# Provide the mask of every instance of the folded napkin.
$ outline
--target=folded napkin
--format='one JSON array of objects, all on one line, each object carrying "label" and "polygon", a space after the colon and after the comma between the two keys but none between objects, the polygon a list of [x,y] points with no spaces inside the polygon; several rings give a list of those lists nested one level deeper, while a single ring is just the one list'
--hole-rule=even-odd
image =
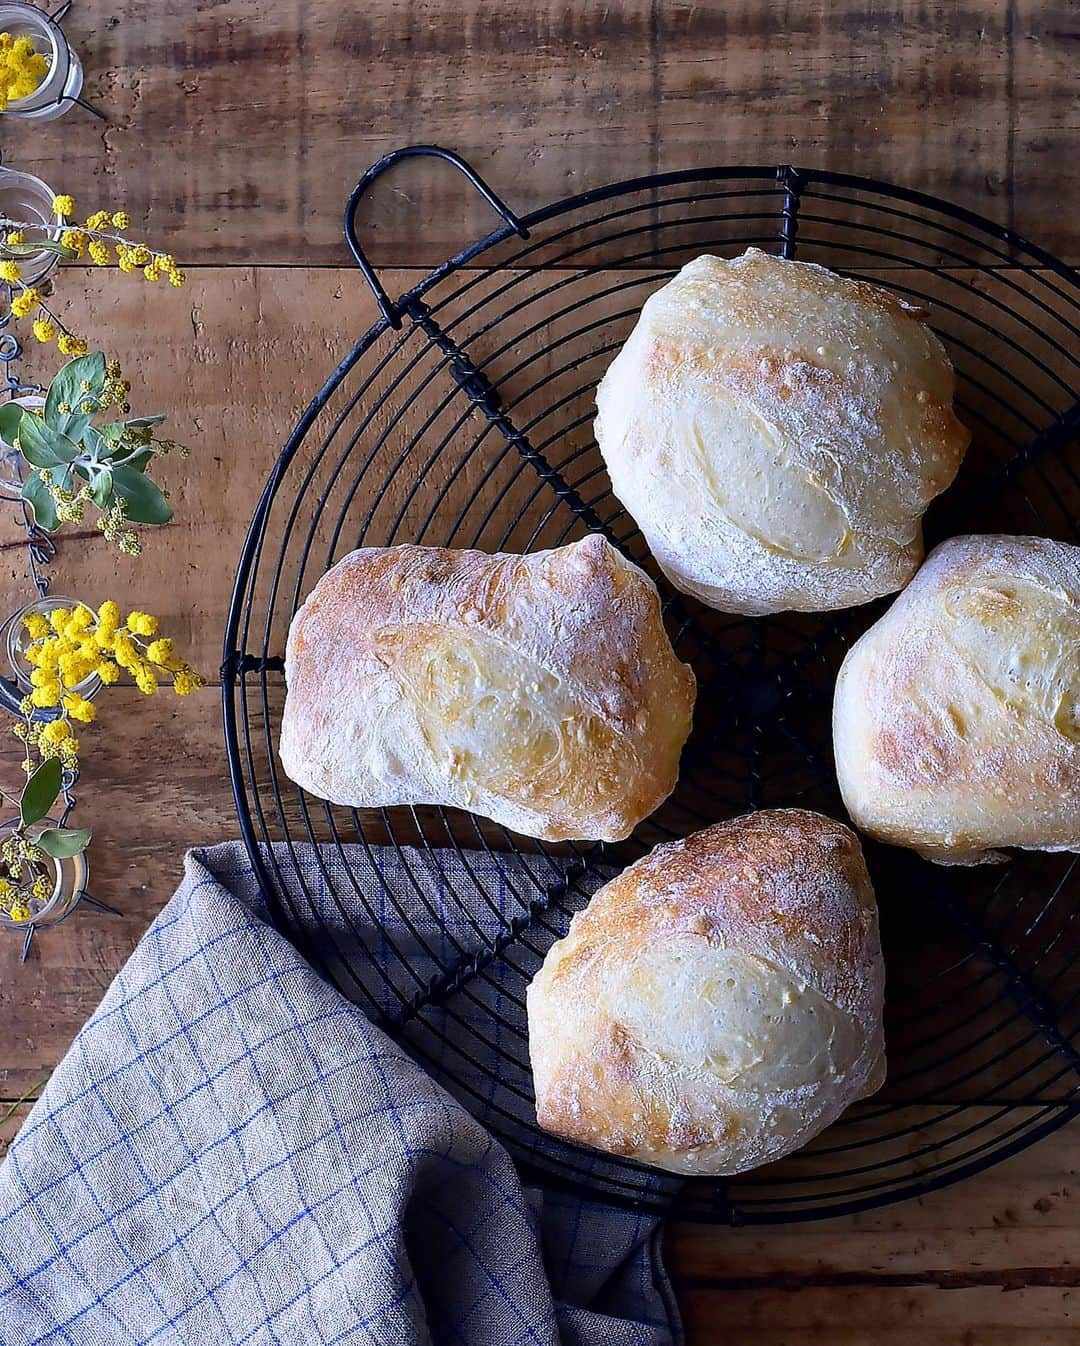
[{"label": "folded napkin", "polygon": [[[244,848],[231,844],[189,854],[182,886],[156,919],[57,1069],[0,1168],[0,1342],[108,1346],[130,1343],[327,1346],[331,1343],[623,1346],[669,1346],[682,1338],[652,1219],[566,1197],[524,1190],[507,1153],[431,1074],[453,1086],[464,1058],[437,1024],[431,1041],[445,1044],[445,1061],[425,1047],[425,1071],[358,1007],[384,1005],[397,977],[426,978],[433,930],[459,943],[500,914],[441,910],[445,881],[483,885],[487,855],[434,857],[430,892],[419,887],[399,851],[293,848],[280,860],[301,925],[330,924],[389,966],[384,928],[417,940],[416,965],[358,982],[355,1004],[318,975],[270,920]],[[345,877],[371,900],[344,911],[338,895]],[[482,997],[473,997],[472,1013],[485,1013]]]}]

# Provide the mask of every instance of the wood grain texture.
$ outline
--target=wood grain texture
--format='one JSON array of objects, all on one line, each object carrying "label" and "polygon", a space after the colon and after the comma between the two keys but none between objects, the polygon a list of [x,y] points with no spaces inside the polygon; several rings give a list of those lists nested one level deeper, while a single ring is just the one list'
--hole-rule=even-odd
[{"label": "wood grain texture", "polygon": [[[65,538],[52,571],[55,590],[150,607],[213,679],[236,557],[258,493],[298,412],[376,313],[340,242],[340,210],[355,177],[380,154],[405,142],[433,140],[461,150],[521,212],[609,180],[704,164],[793,162],[886,178],[950,198],[1080,262],[1076,12],[1062,0],[905,0],[898,5],[631,0],[619,5],[421,0],[281,5],[272,0],[119,0],[107,11],[78,0],[65,25],[87,68],[86,93],[108,113],[105,125],[77,112],[45,126],[5,121],[5,162],[35,171],[88,207],[121,202],[192,269],[188,289],[176,291],[90,270],[63,291],[134,377],[139,409],[169,408],[173,434],[192,445],[192,459],[163,465],[178,518],[146,539],[137,565],[117,556],[93,533]],[[1080,1128],[1073,1126],[976,1178],[913,1202],[819,1224],[753,1229],[675,1227],[668,1248],[692,1346],[724,1341],[769,1346],[1061,1346],[1077,1336]],[[0,940],[0,1096],[13,1101],[44,1080],[180,877],[184,846],[237,834],[214,689],[187,700],[107,691],[80,784],[79,819],[94,828],[92,889],[125,913],[119,919],[87,911],[40,937],[28,965],[18,966],[16,941]],[[362,231],[382,267],[426,269],[490,226],[493,217],[448,170],[406,168],[378,188]],[[0,603],[5,613],[26,595],[25,559],[14,509],[0,506]],[[424,414],[386,424],[392,449],[423,433]],[[570,360],[579,349],[551,301],[543,318]],[[503,495],[481,539],[497,546],[512,495]],[[17,779],[16,745],[0,733],[0,773]],[[471,466],[451,492],[451,505],[483,483]],[[394,294],[422,273],[398,268],[385,277]],[[0,1132],[0,1148],[29,1108],[23,1103]]]},{"label": "wood grain texture", "polygon": [[[80,304],[87,330],[96,331],[133,377],[135,412],[169,409],[168,432],[191,449],[191,458],[161,463],[157,476],[170,490],[175,520],[160,530],[144,530],[144,554],[135,562],[121,556],[90,525],[68,536],[51,570],[55,592],[116,597],[122,605],[138,602],[154,611],[204,674],[215,677],[220,660],[223,622],[240,548],[259,493],[288,434],[312,394],[375,316],[375,307],[354,272],[231,268],[196,272],[185,289],[148,285],[114,271],[88,274]],[[18,510],[0,507],[0,555],[8,564],[0,574],[0,594],[8,605],[27,588],[25,553],[17,523]],[[51,367],[41,349],[28,350],[25,371],[47,378]]]},{"label": "wood grain texture", "polygon": [[[51,124],[5,123],[5,154],[86,202],[123,199],[135,215],[172,232],[173,251],[188,261],[335,263],[345,258],[338,229],[345,196],[360,172],[389,148],[431,140],[462,151],[522,213],[589,187],[647,172],[723,163],[797,163],[884,178],[954,199],[1077,261],[1077,224],[1059,208],[1064,181],[1075,183],[1076,84],[1074,19],[1065,0],[907,0],[889,7],[851,0],[834,3],[627,0],[618,4],[468,0],[450,9],[438,0],[385,0],[369,6],[326,0],[287,6],[268,0],[231,0],[226,4],[117,0],[105,16],[93,4],[77,4],[65,24],[87,70],[86,94],[108,114],[106,125],[77,112]],[[405,168],[378,196],[364,233],[382,263],[430,265],[491,226],[492,215],[450,170]]]},{"label": "wood grain texture", "polygon": [[1011,1284],[1013,1267],[1037,1266],[1047,1275],[1060,1271],[1070,1284],[1080,1280],[1080,1242],[1076,1238],[1078,1184],[1080,1180],[1080,1127],[1067,1127],[1052,1139],[1000,1164],[991,1174],[907,1202],[814,1225],[732,1229],[694,1225],[679,1225],[668,1235],[667,1246],[684,1284],[781,1288],[802,1280],[835,1285],[877,1277],[884,1284],[902,1278],[965,1276]]},{"label": "wood grain texture", "polygon": [[887,1285],[871,1284],[864,1287],[801,1287],[791,1292],[734,1290],[685,1290],[679,1298],[690,1342],[711,1343],[730,1338],[741,1346],[863,1346],[871,1342],[883,1346],[1023,1346],[1070,1346],[1076,1340],[1077,1292],[1071,1288],[1013,1287],[1009,1294],[999,1285],[952,1289],[931,1285],[898,1289]]}]

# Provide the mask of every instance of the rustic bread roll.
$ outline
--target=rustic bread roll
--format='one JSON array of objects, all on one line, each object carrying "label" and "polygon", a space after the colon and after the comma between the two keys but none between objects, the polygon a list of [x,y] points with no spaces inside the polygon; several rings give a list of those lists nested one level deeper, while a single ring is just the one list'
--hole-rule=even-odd
[{"label": "rustic bread roll", "polygon": [[852,819],[866,832],[944,863],[978,863],[998,858],[990,848],[1008,846],[1046,850],[1080,850],[1080,548],[1036,537],[967,536],[954,538],[935,549],[910,586],[849,651],[838,677],[834,706],[834,747],[839,784]]},{"label": "rustic bread roll", "polygon": [[941,343],[905,302],[877,287],[751,249],[734,260],[700,256],[647,301],[635,329],[598,386],[596,434],[616,495],[637,522],[658,562],[676,587],[723,611],[757,615],[785,610],[816,611],[852,606],[899,589],[912,577],[922,557],[921,517],[930,501],[951,484],[970,438],[952,412],[954,373]]},{"label": "rustic bread roll", "polygon": [[549,840],[623,838],[667,797],[676,783],[680,753],[689,731],[695,688],[692,670],[678,661],[665,634],[655,585],[598,534],[567,546],[522,556],[406,546],[355,551],[324,575],[293,620],[286,651],[287,694],[279,754],[286,774],[306,789],[335,803],[360,807],[416,803],[445,804],[471,810],[528,835]]},{"label": "rustic bread roll", "polygon": [[658,848],[603,887],[549,953],[526,995],[539,1125],[569,1139],[685,1174],[734,1174],[778,1158],[809,1141],[854,1101],[879,1089],[884,1077],[882,1010],[884,976],[875,900],[857,839],[848,827],[801,809],[748,814]]}]

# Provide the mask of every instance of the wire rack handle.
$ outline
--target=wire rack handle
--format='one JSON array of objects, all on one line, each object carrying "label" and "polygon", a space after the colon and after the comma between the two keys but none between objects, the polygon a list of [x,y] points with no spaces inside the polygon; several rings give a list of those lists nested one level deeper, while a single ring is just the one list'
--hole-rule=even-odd
[{"label": "wire rack handle", "polygon": [[356,213],[361,200],[371,185],[388,170],[405,158],[435,157],[450,164],[466,177],[471,184],[514,232],[523,239],[528,239],[528,232],[517,216],[489,186],[470,164],[454,152],[439,146],[421,144],[401,147],[383,156],[364,173],[352,191],[346,207],[344,222],[345,238],[356,263],[372,291],[386,321],[395,331],[402,326],[402,309],[391,301],[359,242],[356,233]]}]

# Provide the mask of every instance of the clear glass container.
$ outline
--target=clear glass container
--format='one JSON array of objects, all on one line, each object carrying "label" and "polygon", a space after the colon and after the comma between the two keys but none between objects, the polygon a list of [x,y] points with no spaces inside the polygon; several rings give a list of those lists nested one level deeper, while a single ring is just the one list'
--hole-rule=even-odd
[{"label": "clear glass container", "polygon": [[[30,915],[27,920],[17,921],[0,907],[0,928],[25,932],[30,925],[39,928],[55,925],[69,915],[83,896],[88,880],[88,865],[84,852],[73,857],[57,861],[47,857],[45,864],[53,880],[52,893],[45,899],[29,898]],[[58,819],[48,818],[26,830],[32,840],[44,828],[59,826]],[[0,841],[18,826],[18,819],[11,819],[0,825]]]},{"label": "clear glass container", "polygon": [[[63,228],[53,210],[54,191],[36,176],[0,166],[0,219],[24,222],[43,227],[54,241],[59,241]],[[55,269],[61,259],[55,254],[44,250],[18,259],[23,281],[28,285],[40,283]]]},{"label": "clear glass container", "polygon": [[[49,595],[35,600],[21,608],[8,619],[7,640],[7,655],[14,678],[23,694],[28,694],[33,687],[29,677],[34,668],[26,661],[24,652],[30,641],[22,620],[27,613],[39,612],[48,617],[55,608],[72,609],[82,601],[62,596]],[[67,690],[77,693],[85,699],[92,699],[102,687],[101,681],[96,674],[92,674]],[[54,711],[43,711],[41,718],[54,718]]]},{"label": "clear glass container", "polygon": [[83,73],[80,61],[69,45],[61,27],[42,11],[30,3],[0,3],[0,32],[8,32],[14,37],[27,37],[48,62],[48,69],[41,83],[33,93],[9,103],[4,115],[30,119],[47,120],[61,116],[73,106],[72,100],[80,95],[83,84]]},{"label": "clear glass container", "polygon": [[[24,470],[20,460],[22,455],[0,435],[0,497],[17,500],[21,498],[23,475]],[[27,394],[10,399],[17,405],[39,412],[44,405],[45,397],[35,394]]]}]

